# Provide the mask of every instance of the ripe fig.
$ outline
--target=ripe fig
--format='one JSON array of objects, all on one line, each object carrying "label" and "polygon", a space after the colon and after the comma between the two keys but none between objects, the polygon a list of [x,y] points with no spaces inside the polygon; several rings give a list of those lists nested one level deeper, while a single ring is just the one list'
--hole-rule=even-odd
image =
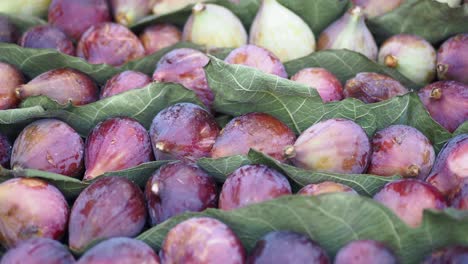
[{"label": "ripe fig", "polygon": [[344,173],[359,174],[364,172],[368,166],[371,149],[369,139],[362,127],[350,120],[342,119],[330,119],[315,124],[307,129],[299,136],[294,145],[285,149],[285,155],[289,156],[294,165],[305,169],[336,173]]},{"label": "ripe fig", "polygon": [[0,264],[17,264],[21,263],[36,264],[42,264],[46,263],[51,264],[74,264],[76,262],[73,256],[64,245],[59,242],[52,239],[38,237],[40,238],[33,238],[21,243],[7,252],[0,261]]},{"label": "ripe fig", "polygon": [[337,183],[330,181],[326,181],[316,184],[310,184],[305,186],[301,189],[297,193],[303,195],[315,196],[327,193],[331,193],[342,192],[346,193],[357,194],[355,190],[350,187],[343,184]]},{"label": "ripe fig", "polygon": [[12,147],[10,142],[6,136],[2,134],[0,134],[0,166],[2,166],[4,168],[8,168],[10,163],[10,161],[11,151]]},{"label": "ripe fig", "polygon": [[298,16],[275,0],[263,0],[250,29],[250,34],[249,43],[265,48],[273,53],[283,62],[292,60],[306,56],[315,51],[316,42],[314,34],[307,24]]},{"label": "ripe fig", "polygon": [[419,97],[430,114],[432,118],[449,131],[453,132],[464,122],[468,120],[468,84],[464,84],[456,81],[439,81],[426,86],[418,92]]},{"label": "ripe fig", "polygon": [[64,197],[57,188],[42,180],[31,178],[14,178],[0,184],[0,199],[1,203],[0,212],[0,244],[7,249],[15,246],[22,242],[31,238],[41,237],[59,240],[65,232],[66,225],[68,220],[69,212],[68,205]]},{"label": "ripe fig", "polygon": [[102,64],[104,63],[113,66],[120,66],[130,61],[142,58],[145,54],[144,48],[138,37],[131,32],[127,27],[114,23],[102,23],[98,25],[90,27],[82,36],[77,46],[77,56],[82,58],[93,64]]},{"label": "ripe fig", "polygon": [[454,8],[460,7],[463,3],[468,3],[468,1],[466,0],[434,0],[440,3],[444,3],[448,5],[449,7]]},{"label": "ripe fig", "polygon": [[11,43],[16,43],[18,36],[18,31],[16,27],[10,20],[7,16],[3,15],[0,15],[0,42]]},{"label": "ripe fig", "polygon": [[344,97],[343,93],[343,89],[341,84],[339,80],[330,72],[323,68],[305,68],[298,72],[293,76],[292,75],[291,80],[301,83],[316,89],[319,95],[324,102],[340,101]]},{"label": "ripe fig", "polygon": [[130,90],[142,88],[151,83],[151,78],[145,74],[140,72],[128,70],[117,74],[107,81],[105,85],[101,90],[101,94],[100,97],[101,99],[113,96]]},{"label": "ripe fig", "polygon": [[148,181],[146,185],[145,194],[148,206],[148,210],[152,226],[160,223],[174,216],[187,212],[199,212],[209,208],[213,208],[217,207],[217,189],[215,180],[196,165],[183,162],[176,162],[165,165],[158,169]]},{"label": "ripe fig", "polygon": [[374,200],[386,206],[396,214],[404,222],[411,227],[417,227],[422,223],[423,215],[423,210],[428,209],[442,210],[447,206],[446,202],[442,194],[432,185],[416,179],[403,179],[388,183],[374,196]]},{"label": "ripe fig", "polygon": [[211,151],[212,158],[218,158],[236,155],[244,155],[248,153],[251,148],[269,155],[280,161],[285,161],[284,149],[288,146],[294,143],[296,137],[293,131],[281,121],[270,115],[263,113],[249,113],[233,119],[226,125],[215,142]]},{"label": "ripe fig", "polygon": [[452,207],[461,210],[468,210],[468,180],[464,178],[458,186],[458,190],[454,192],[453,196],[450,199],[451,208]]},{"label": "ripe fig", "polygon": [[151,141],[153,146],[154,153],[156,160],[173,159],[180,159],[190,161],[195,161],[203,157],[208,157],[217,137],[219,133],[219,128],[213,116],[206,110],[196,105],[189,103],[180,103],[166,108],[159,112],[153,120],[150,130]]},{"label": "ripe fig", "polygon": [[420,85],[424,85],[431,82],[435,78],[436,60],[436,54],[435,50],[429,42],[419,36],[406,34],[398,34],[400,35],[395,35],[388,39],[381,45],[378,57],[378,62],[384,65],[395,69],[412,81]]},{"label": "ripe fig", "polygon": [[437,75],[440,80],[453,80],[468,84],[468,33],[463,34],[459,34],[447,40],[442,44],[437,53]]},{"label": "ripe fig", "polygon": [[81,252],[86,248],[97,241],[115,237],[133,237],[140,233],[145,224],[146,213],[144,197],[139,187],[130,181],[124,178],[111,176],[98,179],[84,190],[80,194],[73,205],[70,216],[69,227],[69,243],[70,249],[76,252]]},{"label": "ripe fig", "polygon": [[239,168],[230,174],[223,185],[219,200],[219,208],[223,210],[231,210],[246,206],[251,204],[258,203],[276,198],[285,195],[292,194],[291,187],[286,177],[280,173],[264,165],[246,165]]},{"label": "ripe fig", "polygon": [[78,1],[74,0],[52,0],[48,12],[48,20],[50,24],[59,28],[69,36],[75,40],[79,40],[82,34],[89,28],[104,22],[111,22],[111,17],[107,0],[82,0]]},{"label": "ripe fig", "polygon": [[326,264],[331,263],[327,254],[318,244],[302,234],[286,231],[275,231],[269,233],[257,242],[253,250],[247,260],[247,264],[273,264],[296,263],[303,263]]},{"label": "ripe fig", "polygon": [[189,5],[194,4],[201,2],[205,2],[207,0],[156,0],[156,2],[153,6],[153,13],[156,15],[162,15],[174,12],[175,11],[183,8]]},{"label": "ripe fig", "polygon": [[53,119],[43,119],[34,122],[25,127],[14,142],[11,158],[11,168],[24,168],[40,170],[56,173],[73,177],[77,177],[81,174],[83,167],[83,160],[84,144],[82,139],[78,133],[67,124],[61,121]]},{"label": "ripe fig", "polygon": [[394,79],[385,75],[371,72],[363,72],[358,74],[353,78],[348,80],[345,85],[344,92],[344,96],[349,99],[350,97],[358,99],[366,103],[374,103],[390,99],[396,96],[405,94],[409,92],[401,83]]},{"label": "ripe fig", "polygon": [[138,21],[144,17],[151,12],[151,7],[150,5],[153,0],[110,0],[110,3],[115,21],[120,24],[127,26],[131,25]]},{"label": "ripe fig", "polygon": [[333,49],[346,49],[363,54],[371,60],[376,61],[378,49],[375,41],[371,33],[365,23],[365,17],[362,8],[358,6],[356,6],[349,10],[340,18],[329,26],[320,34],[318,42],[318,50]]},{"label": "ripe fig", "polygon": [[182,33],[176,26],[169,24],[157,24],[148,27],[143,30],[139,37],[145,49],[147,55],[154,53],[162,49],[176,44],[181,41],[182,37]]},{"label": "ripe fig", "polygon": [[198,217],[189,219],[178,224],[169,231],[164,241],[160,254],[161,262],[166,264],[185,263],[212,263],[235,264],[241,264],[245,263],[245,251],[239,239],[227,225],[213,218],[203,217]]},{"label": "ripe fig", "polygon": [[457,264],[468,263],[468,247],[460,246],[453,246],[445,248],[435,251],[422,262],[422,264]]},{"label": "ripe fig", "polygon": [[53,26],[44,25],[40,25],[30,29],[24,33],[18,43],[23,47],[29,48],[48,49],[55,49],[63,53],[71,56],[75,56],[75,48],[71,40],[59,29]]},{"label": "ripe fig", "polygon": [[222,6],[210,4],[197,3],[192,10],[192,14],[188,19],[183,30],[182,40],[205,46],[209,48],[236,48],[246,44],[247,42],[247,34],[240,20],[228,9]]},{"label": "ripe fig", "polygon": [[9,64],[0,62],[0,110],[4,110],[14,108],[16,108],[19,102],[19,100],[16,95],[16,88],[24,83],[24,78],[22,73],[15,67]]},{"label": "ripe fig", "polygon": [[51,0],[18,0],[16,1],[0,1],[0,13],[6,13],[12,15],[17,15],[27,17],[35,16],[36,17],[43,17],[46,15],[49,4]]},{"label": "ripe fig", "polygon": [[383,264],[397,264],[398,261],[394,253],[389,249],[382,243],[378,241],[372,240],[354,240],[349,243],[345,246],[339,250],[335,258],[335,264],[372,264],[376,263]]},{"label": "ripe fig", "polygon": [[381,1],[377,0],[352,0],[352,3],[357,6],[360,6],[365,14],[367,18],[374,18],[380,16],[389,12],[399,7],[404,1],[405,0],[385,0]]}]

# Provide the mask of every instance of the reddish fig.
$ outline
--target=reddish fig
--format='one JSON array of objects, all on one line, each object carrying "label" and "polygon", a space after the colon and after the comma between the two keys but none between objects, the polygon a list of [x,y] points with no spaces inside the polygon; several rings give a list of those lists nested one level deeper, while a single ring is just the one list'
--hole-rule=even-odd
[{"label": "reddish fig", "polygon": [[454,194],[450,201],[452,207],[462,210],[468,210],[468,180],[464,179],[459,185],[458,189]]},{"label": "reddish fig", "polygon": [[335,264],[373,264],[377,263],[382,264],[397,264],[398,262],[395,254],[382,243],[377,241],[371,240],[354,240],[339,250],[335,258]]},{"label": "reddish fig", "polygon": [[468,263],[468,247],[458,246],[451,246],[453,247],[448,247],[434,252],[421,263],[423,264],[457,264]]},{"label": "reddish fig", "polygon": [[3,15],[0,15],[0,42],[11,43],[16,43],[18,35],[16,26],[12,23],[8,17]]},{"label": "reddish fig", "polygon": [[21,243],[7,252],[0,261],[0,264],[18,264],[22,263],[35,264],[74,264],[76,262],[73,256],[64,245],[57,241],[47,238],[33,238]]},{"label": "reddish fig", "polygon": [[19,101],[16,95],[16,88],[24,83],[24,78],[21,72],[13,66],[9,64],[0,62],[0,84],[1,82],[0,91],[0,110],[4,110],[13,108],[17,107]]},{"label": "reddish fig", "polygon": [[7,137],[2,134],[0,134],[0,166],[2,166],[4,168],[8,168],[10,163],[11,150],[12,148],[11,144]]},{"label": "reddish fig", "polygon": [[114,18],[116,22],[126,26],[132,25],[133,24],[141,19],[151,12],[151,2],[154,2],[154,0],[109,0],[112,8]]},{"label": "reddish fig", "polygon": [[346,193],[357,194],[355,190],[348,186],[330,181],[327,181],[316,184],[310,184],[305,186],[297,192],[299,193],[297,194],[315,196],[327,193],[331,193],[342,192]]},{"label": "reddish fig", "polygon": [[354,78],[348,80],[345,85],[344,92],[344,96],[349,99],[350,97],[358,99],[366,103],[374,103],[390,99],[396,96],[405,94],[409,92],[401,83],[392,78],[385,75],[376,73],[368,72],[358,73]]},{"label": "reddish fig", "polygon": [[182,32],[175,26],[170,24],[158,24],[145,28],[139,37],[145,49],[147,55],[154,53],[162,49],[176,44],[181,41],[182,36]]},{"label": "reddish fig", "polygon": [[291,77],[291,80],[301,83],[316,89],[321,99],[325,102],[339,101],[343,99],[343,89],[341,84],[339,80],[330,72],[323,68],[305,68],[297,73]]},{"label": "reddish fig", "polygon": [[438,51],[437,56],[437,75],[440,80],[453,80],[468,84],[468,33],[463,34],[459,34],[445,41],[441,46]]},{"label": "reddish fig", "polygon": [[380,16],[389,12],[399,7],[404,1],[404,0],[369,0],[352,0],[353,4],[362,8],[367,18],[372,18]]},{"label": "reddish fig", "polygon": [[59,29],[53,26],[43,25],[37,26],[30,29],[22,35],[21,39],[19,40],[19,44],[23,47],[29,48],[48,49],[55,49],[63,53],[71,56],[75,56],[75,48],[71,40]]},{"label": "reddish fig", "polygon": [[106,83],[104,87],[102,88],[100,97],[101,99],[119,94],[130,90],[142,88],[151,83],[151,78],[145,74],[140,72],[134,71],[125,71],[115,75],[110,79]]}]

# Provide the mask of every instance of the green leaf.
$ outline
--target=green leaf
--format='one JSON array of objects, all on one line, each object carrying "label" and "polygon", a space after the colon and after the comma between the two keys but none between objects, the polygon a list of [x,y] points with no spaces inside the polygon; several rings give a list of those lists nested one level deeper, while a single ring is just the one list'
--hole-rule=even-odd
[{"label": "green leaf", "polygon": [[222,115],[215,117],[216,121],[219,126],[219,127],[223,128],[224,127],[231,121],[233,117],[228,115]]},{"label": "green leaf", "polygon": [[232,156],[216,159],[207,158],[203,158],[198,160],[197,165],[204,170],[210,175],[214,177],[217,182],[222,183],[226,180],[227,176],[233,172],[237,169],[242,166],[251,164],[250,160],[245,156],[241,155]]},{"label": "green leaf", "polygon": [[8,17],[12,23],[16,26],[20,33],[22,33],[26,31],[30,28],[35,26],[48,24],[47,23],[47,22],[37,17],[31,16],[27,17],[23,16],[19,16],[3,13],[0,12],[0,15],[3,15]]},{"label": "green leaf", "polygon": [[468,132],[468,121],[465,122],[457,128],[457,129],[454,133],[454,135],[467,134]]}]

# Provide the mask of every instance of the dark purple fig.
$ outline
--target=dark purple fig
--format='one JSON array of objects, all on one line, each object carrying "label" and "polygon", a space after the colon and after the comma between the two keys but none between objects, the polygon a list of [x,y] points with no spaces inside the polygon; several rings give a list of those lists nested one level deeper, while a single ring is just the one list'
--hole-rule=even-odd
[{"label": "dark purple fig", "polygon": [[360,100],[366,103],[374,103],[390,99],[396,96],[405,94],[409,92],[401,83],[392,78],[385,75],[376,73],[368,72],[358,73],[354,78],[348,80],[345,85],[344,92],[344,96],[347,98],[355,98]]},{"label": "dark purple fig", "polygon": [[404,1],[405,0],[352,0],[352,3],[357,6],[360,6],[365,14],[367,18],[372,18],[380,16],[389,12],[399,7]]},{"label": "dark purple fig", "polygon": [[374,196],[374,200],[386,206],[396,214],[403,222],[412,227],[417,227],[422,223],[423,217],[423,211],[426,209],[443,210],[447,205],[445,199],[441,193],[433,186],[425,182],[415,179],[403,179],[388,183]]},{"label": "dark purple fig", "polygon": [[66,104],[70,103],[74,105],[82,105],[94,102],[98,100],[98,88],[92,79],[88,76],[76,70],[64,68],[65,69],[55,69],[44,73],[38,76],[26,84],[20,86],[16,89],[17,97],[23,100],[31,96],[46,96],[56,101],[60,104]]},{"label": "dark purple fig", "polygon": [[352,188],[343,184],[337,183],[330,181],[326,181],[316,184],[310,184],[305,186],[297,192],[299,193],[297,194],[315,196],[327,193],[331,193],[342,192],[346,193],[357,194],[357,192]]},{"label": "dark purple fig", "polygon": [[291,187],[286,177],[280,173],[264,165],[247,165],[239,168],[230,174],[223,185],[219,200],[219,208],[225,210],[230,210],[246,206],[251,204],[258,203],[276,198],[285,195],[291,194]]},{"label": "dark purple fig", "polygon": [[343,89],[341,84],[339,80],[330,72],[323,68],[305,68],[297,73],[291,77],[291,80],[301,83],[316,89],[320,96],[323,101],[326,102],[339,101],[343,99]]},{"label": "dark purple fig", "polygon": [[459,34],[445,41],[441,46],[438,51],[437,56],[437,75],[440,80],[453,80],[468,84],[468,33],[463,34]]},{"label": "dark purple fig", "polygon": [[182,32],[175,26],[170,24],[157,24],[148,27],[143,30],[139,37],[145,49],[147,55],[154,53],[162,49],[176,44],[181,41],[182,36]]},{"label": "dark purple fig", "polygon": [[385,176],[399,175],[405,177],[416,177],[420,179],[425,179],[431,171],[435,158],[435,152],[431,143],[420,131],[412,127],[404,125],[393,125],[377,132],[372,139],[372,147],[373,151],[371,157],[371,161],[368,169],[368,173],[376,175]]},{"label": "dark purple fig", "polygon": [[236,155],[244,155],[248,153],[251,148],[269,155],[280,161],[285,161],[284,149],[288,146],[293,144],[296,137],[293,131],[281,121],[270,115],[263,113],[250,113],[235,118],[230,121],[221,132],[215,143],[211,152],[212,158],[218,158]]},{"label": "dark purple fig", "polygon": [[294,145],[285,149],[285,155],[291,157],[291,161],[297,166],[305,169],[336,173],[340,173],[359,174],[364,172],[368,166],[371,149],[369,139],[362,127],[350,120],[342,119],[330,119],[315,124],[307,129],[299,136]]},{"label": "dark purple fig", "polygon": [[158,255],[153,250],[153,249],[143,242],[138,240],[124,237],[120,237],[116,238],[112,238],[104,241],[98,244],[85,253],[76,264],[130,264],[134,263],[147,264],[158,264],[160,263]]},{"label": "dark purple fig", "polygon": [[203,157],[209,157],[213,145],[219,133],[219,128],[213,116],[206,110],[196,105],[189,103],[180,103],[166,108],[159,112],[153,120],[150,130],[151,141],[153,146],[154,153],[156,160],[175,159],[179,159],[191,161],[195,161]]},{"label": "dark purple fig", "polygon": [[21,243],[17,246],[9,250],[3,257],[0,262],[0,264],[18,264],[22,263],[35,264],[74,264],[76,262],[73,256],[64,245],[57,241],[47,238],[33,238]]},{"label": "dark purple fig", "polygon": [[101,99],[119,94],[130,90],[142,88],[151,83],[151,78],[145,74],[140,72],[128,70],[115,75],[110,79],[106,82],[105,86],[101,89],[101,93],[100,97]]},{"label": "dark purple fig", "polygon": [[335,264],[373,264],[377,263],[382,264],[397,264],[398,262],[395,254],[382,243],[378,241],[372,240],[356,240],[352,241],[345,246],[339,250],[335,258]]},{"label": "dark purple fig", "polygon": [[212,263],[235,264],[241,264],[245,263],[245,251],[239,239],[228,226],[216,219],[205,217],[198,217],[189,219],[178,224],[169,231],[163,243],[160,255],[162,263]]},{"label": "dark purple fig", "polygon": [[454,193],[450,200],[450,203],[452,207],[457,209],[464,210],[468,210],[468,181],[465,177],[458,186],[458,190],[454,192]]},{"label": "dark purple fig", "polygon": [[418,95],[432,118],[449,131],[453,132],[464,122],[468,120],[468,84],[464,84],[456,81],[440,81],[428,85],[419,91]]},{"label": "dark purple fig", "polygon": [[247,260],[246,264],[266,264],[303,263],[326,264],[331,263],[327,254],[318,244],[302,234],[286,231],[275,231],[269,233],[257,242],[253,250]]},{"label": "dark purple fig", "polygon": [[19,100],[16,95],[16,88],[24,83],[24,78],[22,73],[18,69],[13,66],[9,64],[0,62],[0,110],[4,110],[14,108],[16,108],[19,102]]},{"label": "dark purple fig", "polygon": [[183,49],[176,49],[163,56],[159,62],[153,75],[153,80],[159,82],[172,82],[181,84],[188,89],[193,90],[198,97],[207,107],[211,107],[214,100],[214,95],[211,89],[209,88],[205,74],[204,67],[209,63],[209,58],[201,52],[193,49],[181,48]]},{"label": "dark purple fig", "polygon": [[69,36],[75,40],[79,40],[82,34],[90,27],[105,22],[111,21],[111,17],[108,4],[106,0],[82,0],[78,1],[74,0],[52,0],[48,12],[48,20],[50,24],[59,28]]},{"label": "dark purple fig", "polygon": [[79,134],[67,124],[61,121],[53,119],[42,119],[34,122],[25,127],[14,142],[11,158],[11,168],[35,169],[65,175],[72,177],[77,177],[81,175],[83,167],[84,143]]},{"label": "dark purple fig", "polygon": [[55,49],[63,53],[71,56],[75,56],[75,48],[71,40],[59,29],[53,26],[45,25],[40,25],[42,26],[37,26],[30,29],[24,33],[18,43],[23,47],[29,48],[48,49]]},{"label": "dark purple fig", "polygon": [[458,246],[451,246],[434,252],[423,261],[422,264],[459,264],[468,263],[468,247]]},{"label": "dark purple fig", "polygon": [[145,51],[143,46],[138,37],[131,32],[127,27],[114,23],[102,23],[100,24],[89,28],[83,35],[77,45],[77,56],[82,58],[93,64],[107,64],[113,66],[120,66],[130,61],[139,59],[145,56]]},{"label": "dark purple fig", "polygon": [[112,8],[114,18],[116,22],[126,26],[132,25],[133,24],[141,19],[151,12],[152,6],[149,5],[155,0],[110,0],[110,4]]},{"label": "dark purple fig", "polygon": [[148,181],[145,190],[145,194],[148,205],[148,210],[152,226],[160,223],[174,216],[187,212],[199,212],[209,208],[217,207],[217,188],[214,179],[196,165],[183,162],[176,162],[165,165],[158,169]]},{"label": "dark purple fig", "polygon": [[6,248],[11,248],[26,240],[37,237],[49,238],[58,240],[64,235],[69,214],[69,210],[68,205],[64,197],[57,188],[42,180],[31,178],[14,178],[0,184],[0,199],[1,203],[0,210],[0,244]]},{"label": "dark purple fig", "polygon": [[70,249],[76,252],[81,252],[92,244],[98,241],[114,237],[132,237],[138,235],[145,225],[146,213],[144,197],[139,187],[126,178],[109,176],[101,178],[96,181],[80,193],[73,206],[71,211],[69,225],[69,245]]},{"label": "dark purple fig", "polygon": [[4,168],[8,168],[10,164],[10,160],[12,147],[10,142],[8,138],[5,135],[1,134],[0,135],[0,166],[2,166]]},{"label": "dark purple fig", "polygon": [[0,42],[11,43],[16,43],[18,36],[18,32],[16,27],[10,20],[7,16],[1,15],[0,16]]}]

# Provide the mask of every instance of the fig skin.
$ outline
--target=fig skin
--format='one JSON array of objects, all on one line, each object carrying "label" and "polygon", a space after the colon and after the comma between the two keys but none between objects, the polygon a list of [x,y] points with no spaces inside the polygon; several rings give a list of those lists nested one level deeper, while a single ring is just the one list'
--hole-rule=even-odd
[{"label": "fig skin", "polygon": [[301,134],[292,147],[285,148],[285,153],[291,160],[295,166],[305,169],[335,173],[358,174],[362,173],[367,169],[371,152],[371,146],[368,137],[362,127],[350,120],[337,118],[322,121],[310,127]]},{"label": "fig skin", "polygon": [[269,233],[257,242],[246,262],[248,264],[272,264],[295,263],[329,264],[331,262],[327,254],[318,244],[302,234],[286,231],[274,231]]},{"label": "fig skin", "polygon": [[182,37],[182,33],[176,26],[169,24],[157,24],[148,27],[144,29],[142,33],[138,36],[144,47],[147,55],[152,54],[164,48],[172,46],[181,41]]},{"label": "fig skin", "polygon": [[459,34],[455,36],[450,38],[443,43],[439,49],[437,53],[437,75],[440,80],[454,80],[468,85],[468,33],[463,34]]},{"label": "fig skin", "polygon": [[16,88],[24,83],[24,77],[22,73],[15,67],[9,64],[0,62],[0,83],[2,84],[0,87],[0,110],[4,110],[14,108],[16,108],[19,102],[19,100],[16,95]]},{"label": "fig skin", "polygon": [[450,201],[451,207],[461,210],[468,210],[468,182],[465,178],[458,186],[458,190],[454,192],[453,197],[450,198]]},{"label": "fig skin", "polygon": [[152,10],[155,15],[162,15],[174,12],[175,11],[183,8],[191,4],[195,4],[200,2],[204,2],[207,0],[156,0],[154,4],[153,5],[153,10]]},{"label": "fig skin", "polygon": [[343,184],[337,183],[330,181],[326,181],[316,184],[310,184],[305,186],[301,189],[299,190],[297,194],[305,195],[310,196],[315,196],[327,193],[332,193],[341,192],[353,194],[358,194],[354,189],[350,187]]},{"label": "fig skin", "polygon": [[16,1],[0,1],[0,13],[4,13],[16,16],[31,17],[43,17],[47,14],[47,10],[49,6],[51,0],[18,0]]},{"label": "fig skin", "polygon": [[122,177],[108,176],[97,180],[80,193],[71,210],[69,225],[69,245],[71,250],[75,252],[81,252],[93,243],[102,240],[114,237],[132,237],[138,235],[142,230],[145,224],[146,212],[144,197],[139,187],[127,179]]},{"label": "fig skin", "polygon": [[151,83],[151,78],[147,75],[141,72],[133,71],[128,70],[117,74],[107,81],[105,85],[101,90],[100,99],[107,98],[130,90],[142,88],[146,86]]},{"label": "fig skin", "polygon": [[55,69],[44,73],[36,77],[26,84],[19,86],[16,90],[17,97],[23,100],[31,96],[46,96],[60,104],[66,104],[70,103],[76,106],[88,104],[98,100],[98,94],[99,90],[94,81],[85,74],[73,69],[64,68],[60,69]]},{"label": "fig skin", "polygon": [[42,180],[31,178],[14,178],[0,184],[0,199],[2,202],[0,209],[0,244],[6,248],[11,248],[26,240],[37,237],[51,238],[57,240],[64,235],[69,214],[69,210],[68,205],[64,197],[57,188]]},{"label": "fig skin", "polygon": [[0,264],[16,264],[20,263],[37,264],[42,264],[46,263],[51,264],[75,264],[76,262],[73,256],[64,245],[57,241],[47,238],[33,238],[21,243],[7,252],[0,261]]},{"label": "fig skin", "polygon": [[293,131],[281,121],[270,115],[263,113],[254,112],[233,118],[224,128],[215,142],[211,151],[211,158],[218,158],[236,155],[246,155],[251,148],[264,153],[280,161],[285,161],[284,150],[287,146],[291,145],[295,142],[296,137]]},{"label": "fig skin", "polygon": [[30,29],[24,33],[19,41],[19,45],[23,47],[29,48],[46,49],[55,49],[62,53],[72,56],[76,55],[75,54],[75,48],[72,41],[68,38],[66,34],[59,29],[53,26],[45,25],[40,25],[42,26],[37,26]]},{"label": "fig skin", "polygon": [[421,179],[425,179],[431,171],[435,158],[435,152],[431,143],[420,131],[412,127],[404,125],[393,125],[377,132],[372,139],[372,145],[373,151],[371,157],[371,161],[368,170],[369,174],[384,176],[400,175],[404,177],[415,177]]},{"label": "fig skin", "polygon": [[11,153],[12,149],[12,146],[9,140],[5,135],[1,134],[0,135],[0,166],[2,166],[4,168],[9,168],[10,162]]},{"label": "fig skin", "polygon": [[286,177],[280,173],[264,165],[247,165],[239,168],[229,175],[224,183],[220,194],[219,203],[219,208],[223,210],[231,210],[273,199],[284,195],[288,195],[292,194],[291,187]]},{"label": "fig skin", "polygon": [[156,171],[148,181],[145,190],[145,195],[148,206],[148,210],[152,226],[156,225],[174,216],[187,212],[200,212],[208,208],[213,208],[217,207],[217,189],[215,180],[196,165],[183,162],[175,162],[163,166]]},{"label": "fig skin", "polygon": [[450,132],[454,132],[461,124],[468,120],[468,84],[464,84],[456,81],[439,81],[426,86],[418,92],[419,97],[427,110],[433,119]]},{"label": "fig skin", "polygon": [[[160,253],[161,263],[169,264],[182,263],[212,263],[235,264],[244,264],[246,255],[243,247],[239,239],[227,225],[213,218],[203,217],[198,217],[189,219],[178,224],[169,231],[165,239]],[[216,240],[216,244],[211,242]]]},{"label": "fig skin", "polygon": [[35,169],[64,175],[72,177],[80,177],[83,167],[84,143],[79,134],[67,124],[61,121],[53,119],[43,119],[34,122],[25,127],[14,142],[11,158],[11,168]]},{"label": "fig skin", "polygon": [[114,18],[116,22],[125,26],[131,25],[138,21],[150,13],[152,8],[151,3],[155,0],[110,0],[110,4]]},{"label": "fig skin", "polygon": [[189,103],[180,103],[166,108],[159,112],[153,120],[150,130],[150,135],[154,153],[156,160],[165,160],[176,159],[188,161],[195,161],[203,157],[209,157],[213,145],[219,133],[219,128],[213,116],[206,110],[196,105]]},{"label": "fig skin", "polygon": [[450,246],[452,247],[447,247],[440,250],[435,251],[422,262],[422,264],[433,264],[454,263],[452,264],[459,263],[467,263],[468,261],[468,247],[458,246]]},{"label": "fig skin", "polygon": [[291,80],[296,82],[301,83],[316,89],[323,102],[341,101],[344,97],[343,92],[343,88],[340,81],[333,74],[327,70],[323,68],[305,68],[295,74],[291,78]]},{"label": "fig skin", "polygon": [[344,92],[344,96],[347,98],[355,98],[360,100],[366,103],[374,103],[384,101],[400,95],[403,95],[409,92],[401,83],[390,77],[385,75],[371,72],[363,72],[358,74],[353,78],[348,80],[345,85]]},{"label": "fig skin", "polygon": [[360,6],[365,14],[367,18],[374,18],[385,14],[399,7],[404,1],[405,0],[385,0],[381,1],[377,0],[352,0],[352,3],[356,6]]},{"label": "fig skin", "polygon": [[82,58],[92,64],[106,64],[117,67],[133,60],[139,59],[145,56],[145,51],[143,46],[137,36],[124,26],[114,23],[102,23],[98,25],[90,27],[83,35],[77,45],[77,56]]},{"label": "fig skin", "polygon": [[394,253],[389,249],[382,243],[378,241],[372,240],[354,240],[349,243],[345,246],[339,250],[335,258],[335,264],[372,264],[376,263],[383,264],[397,264],[398,261]]},{"label": "fig skin", "polygon": [[1,15],[0,16],[0,42],[9,43],[16,43],[17,41],[18,35],[18,31],[16,27],[10,20],[7,16]]}]

